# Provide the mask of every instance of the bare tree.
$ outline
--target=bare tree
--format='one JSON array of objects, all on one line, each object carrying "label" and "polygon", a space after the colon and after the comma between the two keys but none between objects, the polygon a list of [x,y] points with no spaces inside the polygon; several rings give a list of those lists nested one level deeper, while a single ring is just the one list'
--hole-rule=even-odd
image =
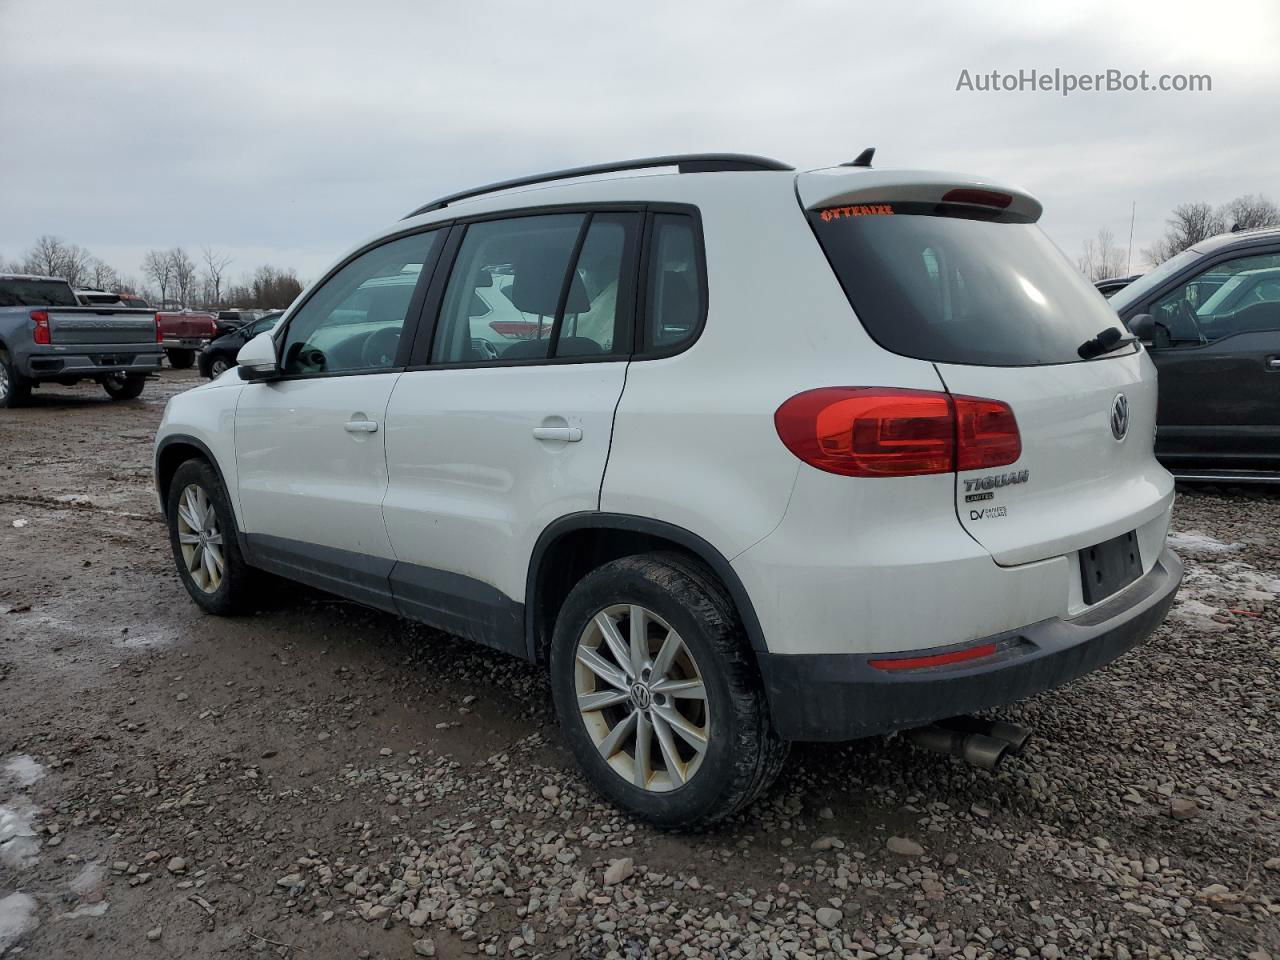
[{"label": "bare tree", "polygon": [[1225,226],[1232,231],[1252,229],[1280,224],[1280,210],[1275,203],[1264,196],[1251,194],[1238,197],[1223,206],[1219,213]]},{"label": "bare tree", "polygon": [[222,285],[226,268],[232,261],[231,257],[217,253],[211,247],[205,246],[202,251],[202,255],[205,266],[206,298],[210,306],[221,306]]},{"label": "bare tree", "polygon": [[94,258],[89,266],[87,281],[94,288],[105,290],[113,290],[119,286],[119,279],[115,270],[99,258]]},{"label": "bare tree", "polygon": [[45,276],[61,276],[61,270],[66,258],[66,246],[59,238],[49,235],[41,235],[25,254],[23,268],[25,272]]},{"label": "bare tree", "polygon": [[1167,220],[1166,232],[1156,243],[1143,252],[1154,266],[1162,262],[1205,239],[1223,232],[1225,228],[1221,212],[1204,201],[1177,205]]},{"label": "bare tree", "polygon": [[168,253],[174,290],[177,298],[185,309],[190,303],[196,277],[196,264],[180,246],[171,249]]},{"label": "bare tree", "polygon": [[1077,262],[1080,270],[1091,282],[1103,279],[1122,275],[1126,268],[1126,251],[1115,243],[1114,236],[1109,228],[1103,227],[1098,232],[1096,238],[1092,238],[1084,244],[1081,255]]},{"label": "bare tree", "polygon": [[168,251],[150,250],[146,253],[143,262],[143,273],[158,287],[161,306],[168,298],[168,293],[173,284],[172,263]]}]

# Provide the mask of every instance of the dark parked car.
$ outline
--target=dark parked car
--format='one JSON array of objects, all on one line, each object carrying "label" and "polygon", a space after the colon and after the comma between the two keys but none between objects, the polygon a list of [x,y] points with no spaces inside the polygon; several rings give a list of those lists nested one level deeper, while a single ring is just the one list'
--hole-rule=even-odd
[{"label": "dark parked car", "polygon": [[1140,273],[1128,276],[1107,278],[1094,281],[1095,288],[1106,297],[1110,298],[1116,293],[1123,289],[1141,276]]},{"label": "dark parked car", "polygon": [[219,335],[230,333],[266,315],[264,311],[236,310],[222,310],[217,313],[215,321]]},{"label": "dark parked car", "polygon": [[1280,228],[1267,228],[1212,237],[1177,255],[1114,295],[1111,302],[1131,331],[1146,343],[1159,372],[1159,399],[1156,454],[1180,478],[1214,480],[1247,479],[1280,481]]},{"label": "dark parked car", "polygon": [[219,376],[226,370],[236,365],[236,357],[241,347],[253,337],[265,331],[271,330],[283,315],[283,311],[266,314],[254,321],[246,323],[231,331],[213,340],[203,349],[198,358],[198,366],[200,374],[207,378],[213,379]]}]

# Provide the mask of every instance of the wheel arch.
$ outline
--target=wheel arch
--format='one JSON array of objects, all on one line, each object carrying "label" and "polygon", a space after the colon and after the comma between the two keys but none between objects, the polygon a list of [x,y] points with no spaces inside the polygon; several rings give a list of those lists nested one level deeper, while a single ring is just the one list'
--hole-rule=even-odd
[{"label": "wheel arch", "polygon": [[231,493],[216,457],[204,442],[192,436],[183,434],[173,434],[162,439],[157,446],[154,467],[156,487],[161,499],[162,508],[167,502],[169,488],[174,475],[183,462],[196,458],[205,460],[212,468],[230,499]]},{"label": "wheel arch", "polygon": [[727,589],[754,652],[767,652],[767,645],[754,607],[740,578],[722,553],[702,537],[682,527],[650,518],[618,513],[584,512],[560,517],[545,528],[535,544],[528,568],[525,596],[525,628],[528,659],[536,663],[546,663],[556,615],[572,587],[590,570],[620,557],[661,550],[673,550],[691,557],[710,570]]}]

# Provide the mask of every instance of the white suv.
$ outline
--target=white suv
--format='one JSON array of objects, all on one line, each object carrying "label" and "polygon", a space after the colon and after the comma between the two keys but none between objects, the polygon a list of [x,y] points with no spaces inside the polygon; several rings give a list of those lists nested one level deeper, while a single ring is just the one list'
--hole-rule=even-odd
[{"label": "white suv", "polygon": [[[564,736],[592,783],[619,805],[660,826],[694,826],[740,810],[771,781],[791,740],[841,740],[915,728],[1027,697],[1101,666],[1147,637],[1170,609],[1182,567],[1165,545],[1174,482],[1153,458],[1156,374],[1141,346],[1120,335],[1116,315],[1035,225],[1041,205],[1022,191],[963,176],[848,165],[801,173],[773,160],[724,154],[659,158],[555,173],[466,192],[427,205],[342,258],[217,380],[172,398],[156,441],[156,478],[180,575],[197,604],[216,614],[243,610],[258,568],[414,619],[547,666]],[[508,343],[483,328],[498,292],[538,325]],[[971,718],[948,729],[979,730],[979,747],[1021,738]],[[921,741],[979,755],[971,735],[944,733]]]}]

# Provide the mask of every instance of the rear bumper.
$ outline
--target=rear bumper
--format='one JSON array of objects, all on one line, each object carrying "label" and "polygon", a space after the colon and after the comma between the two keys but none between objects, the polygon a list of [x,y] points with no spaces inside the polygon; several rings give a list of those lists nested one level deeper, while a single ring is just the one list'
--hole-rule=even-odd
[{"label": "rear bumper", "polygon": [[197,337],[190,338],[166,337],[161,341],[161,345],[166,349],[180,349],[199,350],[209,343],[209,339]]},{"label": "rear bumper", "polygon": [[35,380],[54,380],[71,377],[89,377],[112,373],[150,373],[160,370],[163,354],[159,345],[153,342],[145,345],[129,344],[94,346],[78,346],[47,352],[32,352],[20,358],[21,374]]},{"label": "rear bumper", "polygon": [[[1167,615],[1183,576],[1182,562],[1167,548],[1147,574],[1118,595],[1071,620],[1052,618],[1012,631],[958,645],[888,654],[757,654],[776,729],[784,739],[811,741],[847,740],[921,726],[937,720],[1011,703],[1069,682],[1114,660],[1150,635]],[[981,644],[995,644],[996,651],[983,659],[923,669],[887,671],[870,666],[870,660],[932,656]]]}]

